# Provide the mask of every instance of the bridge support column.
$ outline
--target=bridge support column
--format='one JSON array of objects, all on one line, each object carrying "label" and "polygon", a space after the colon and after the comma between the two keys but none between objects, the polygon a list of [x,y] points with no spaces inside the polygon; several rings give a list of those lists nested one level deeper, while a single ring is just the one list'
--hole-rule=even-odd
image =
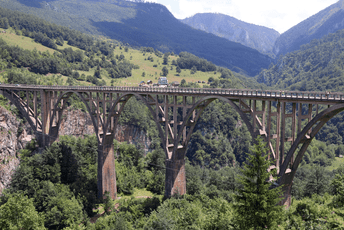
[{"label": "bridge support column", "polygon": [[98,144],[98,172],[97,176],[98,198],[105,198],[104,196],[105,192],[109,192],[109,194],[112,199],[116,199],[117,195],[116,179],[115,166],[114,149],[113,140],[113,135],[106,135],[103,139],[103,144]]},{"label": "bridge support column", "polygon": [[186,187],[185,166],[185,160],[183,159],[175,160],[169,159],[167,160],[166,161],[166,167],[165,188],[165,195],[166,197],[170,197],[176,194],[183,195],[186,193]]},{"label": "bridge support column", "polygon": [[292,184],[284,184],[286,185],[281,185],[283,186],[282,189],[282,199],[279,203],[279,205],[283,205],[287,208],[289,208],[291,204],[291,194]]},{"label": "bridge support column", "polygon": [[283,205],[287,207],[288,208],[291,204],[291,192],[293,181],[293,177],[291,173],[290,172],[286,174],[285,174],[283,178],[282,179],[281,183],[282,191],[281,198],[282,198],[280,202],[279,201],[279,205]]}]

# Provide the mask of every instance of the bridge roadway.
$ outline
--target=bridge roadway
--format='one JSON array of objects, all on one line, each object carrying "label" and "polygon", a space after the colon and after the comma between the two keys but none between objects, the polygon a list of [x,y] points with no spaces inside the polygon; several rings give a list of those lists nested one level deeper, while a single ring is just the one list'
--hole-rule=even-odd
[{"label": "bridge roadway", "polygon": [[248,89],[228,89],[206,88],[197,88],[169,87],[165,88],[159,87],[124,87],[120,86],[116,87],[108,86],[56,86],[36,85],[14,84],[0,84],[0,89],[8,89],[36,91],[44,90],[55,91],[64,91],[87,92],[123,93],[128,93],[132,92],[137,93],[142,93],[166,95],[200,96],[208,96],[217,95],[235,99],[263,100],[284,101],[292,101],[304,103],[323,104],[335,104],[344,102],[344,93],[323,91],[296,91],[274,90]]},{"label": "bridge roadway", "polygon": [[[47,146],[57,139],[63,111],[68,105],[68,100],[74,94],[84,103],[92,121],[98,142],[98,196],[101,197],[107,190],[115,200],[117,194],[114,158],[113,140],[120,115],[127,101],[132,97],[142,101],[147,107],[155,121],[166,157],[165,196],[169,197],[176,193],[182,194],[186,193],[185,164],[185,157],[187,146],[198,119],[206,107],[213,101],[217,99],[229,104],[237,111],[254,139],[258,136],[262,136],[266,142],[269,149],[268,158],[274,160],[270,169],[276,168],[279,178],[276,184],[283,186],[284,198],[281,204],[289,205],[292,180],[306,150],[312,140],[324,124],[334,116],[344,110],[344,94],[335,92],[316,92],[246,89],[180,88],[138,87],[80,86],[53,86],[10,84],[0,84],[0,93],[11,101],[28,121],[42,147]],[[285,142],[291,142],[291,147],[286,150]]]}]

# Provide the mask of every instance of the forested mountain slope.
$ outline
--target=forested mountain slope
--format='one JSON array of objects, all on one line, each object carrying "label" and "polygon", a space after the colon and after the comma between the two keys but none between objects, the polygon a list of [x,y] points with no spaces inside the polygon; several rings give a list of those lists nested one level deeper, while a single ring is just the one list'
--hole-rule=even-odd
[{"label": "forested mountain slope", "polygon": [[[258,82],[264,83],[271,87],[278,89],[283,89],[301,91],[319,91],[344,92],[344,30],[340,30],[335,33],[326,36],[320,40],[314,40],[310,43],[302,46],[300,50],[287,54],[279,59],[276,64],[270,66],[270,68],[262,71],[257,78]],[[342,144],[344,139],[344,123],[343,114],[339,114],[328,122],[318,133],[317,138],[328,143]]]},{"label": "forested mountain slope", "polygon": [[344,53],[344,30],[340,30],[335,33],[327,35],[327,36],[320,40],[314,40],[310,43],[302,46],[300,50],[287,54],[279,58],[276,64],[271,64],[269,69],[263,70],[258,76],[257,81],[276,88],[305,91],[344,91]]},{"label": "forested mountain slope", "polygon": [[181,20],[184,23],[194,28],[202,30],[227,39],[231,41],[237,42],[257,50],[264,54],[275,56],[272,51],[274,44],[276,40],[280,34],[273,29],[244,22],[237,19],[233,17],[227,15],[216,13],[199,13],[191,17]]},{"label": "forested mountain slope", "polygon": [[274,52],[277,56],[281,55],[300,49],[301,46],[310,42],[314,39],[319,39],[328,34],[336,32],[337,30],[344,29],[344,0],[339,0],[338,2],[330,6],[296,25],[281,35],[276,41],[274,47]]},{"label": "forested mountain slope", "polygon": [[146,46],[155,48],[163,52],[170,52],[179,53],[183,51],[187,51],[214,63],[251,76],[256,75],[262,68],[266,68],[270,63],[271,59],[255,50],[202,31],[195,30],[179,21],[163,6],[159,4],[149,3],[137,3],[122,1],[112,1],[108,2],[100,1],[74,1],[62,0],[45,2],[41,1],[5,1],[0,2],[0,6],[10,9],[36,15],[49,21],[88,33],[96,35],[104,35],[112,39],[115,39],[133,46]]}]

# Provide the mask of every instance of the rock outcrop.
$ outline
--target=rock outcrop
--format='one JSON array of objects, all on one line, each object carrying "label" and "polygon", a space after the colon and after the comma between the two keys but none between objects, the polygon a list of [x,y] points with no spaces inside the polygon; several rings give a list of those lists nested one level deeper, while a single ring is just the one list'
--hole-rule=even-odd
[{"label": "rock outcrop", "polygon": [[19,159],[17,155],[18,146],[18,142],[17,133],[20,123],[15,116],[5,109],[0,106],[0,195],[2,190],[7,187],[11,180],[12,176],[19,164]]},{"label": "rock outcrop", "polygon": [[60,137],[61,136],[68,135],[72,135],[78,137],[91,134],[94,134],[94,128],[90,116],[86,113],[79,110],[78,110],[67,109],[63,111],[62,120],[59,132]]}]

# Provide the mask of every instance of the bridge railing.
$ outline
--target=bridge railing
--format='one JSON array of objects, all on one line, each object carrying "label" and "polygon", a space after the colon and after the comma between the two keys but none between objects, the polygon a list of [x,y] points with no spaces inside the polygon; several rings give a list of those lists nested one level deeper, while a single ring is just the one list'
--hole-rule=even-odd
[{"label": "bridge railing", "polygon": [[109,86],[58,86],[36,85],[14,84],[1,84],[0,89],[4,89],[29,90],[37,90],[44,89],[42,90],[84,91],[128,92],[136,92],[159,93],[179,93],[186,94],[221,95],[251,97],[281,98],[294,99],[324,100],[344,101],[344,94],[339,92],[334,92],[296,91],[273,90],[245,89],[229,89],[207,88],[191,88],[173,87],[169,88],[153,87],[143,87]]}]

